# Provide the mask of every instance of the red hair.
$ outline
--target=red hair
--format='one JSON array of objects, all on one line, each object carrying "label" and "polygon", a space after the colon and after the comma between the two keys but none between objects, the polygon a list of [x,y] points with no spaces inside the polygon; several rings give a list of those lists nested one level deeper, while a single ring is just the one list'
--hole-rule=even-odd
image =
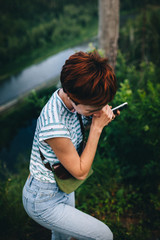
[{"label": "red hair", "polygon": [[117,90],[116,77],[112,68],[108,63],[107,58],[101,58],[97,51],[91,52],[92,53],[87,53],[80,51],[70,56],[68,60],[67,59],[62,69],[60,78],[61,82],[62,88],[75,103],[80,104],[98,106],[103,106],[110,102],[113,98]]}]

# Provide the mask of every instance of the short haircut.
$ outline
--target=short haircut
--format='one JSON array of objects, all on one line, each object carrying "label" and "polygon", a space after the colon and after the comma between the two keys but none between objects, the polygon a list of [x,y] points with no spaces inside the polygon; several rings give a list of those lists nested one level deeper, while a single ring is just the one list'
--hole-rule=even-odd
[{"label": "short haircut", "polygon": [[66,61],[62,68],[61,74],[60,78],[62,87],[65,93],[67,93],[71,100],[77,104],[81,104],[93,106],[103,106],[110,102],[113,98],[117,90],[117,82],[116,77],[112,68],[108,63],[107,59],[100,56],[96,50],[88,53],[80,51],[70,56]]}]

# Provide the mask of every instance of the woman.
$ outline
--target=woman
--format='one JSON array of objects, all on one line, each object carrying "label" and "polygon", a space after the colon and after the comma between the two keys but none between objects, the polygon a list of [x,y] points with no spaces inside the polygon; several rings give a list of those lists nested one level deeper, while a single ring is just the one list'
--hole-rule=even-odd
[{"label": "woman", "polygon": [[[44,107],[38,119],[32,149],[30,164],[30,173],[23,190],[23,201],[24,207],[29,216],[37,222],[52,231],[52,240],[57,239],[84,239],[111,240],[113,237],[111,230],[103,223],[95,218],[84,213],[75,208],[74,192],[67,194],[63,192],[59,189],[54,177],[53,173],[47,165],[52,166],[59,161],[69,173],[78,179],[85,179],[88,174],[94,159],[99,139],[104,127],[108,125],[115,117],[108,103],[112,100],[116,92],[116,78],[112,69],[108,64],[106,58],[101,58],[96,51],[91,53],[78,52],[72,55],[65,63],[62,69],[60,78],[62,87],[55,92],[53,94],[48,102]],[[90,123],[90,129],[87,142],[82,154],[78,155],[83,137],[77,112],[82,116],[83,125],[86,127]],[[44,161],[41,160],[43,155]]]}]

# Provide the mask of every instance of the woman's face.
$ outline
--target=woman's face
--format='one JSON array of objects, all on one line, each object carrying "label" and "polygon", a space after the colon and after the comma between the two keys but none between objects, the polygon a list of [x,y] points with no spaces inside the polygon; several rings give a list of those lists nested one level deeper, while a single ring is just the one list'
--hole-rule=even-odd
[{"label": "woman's face", "polygon": [[98,114],[98,112],[100,112],[103,107],[102,106],[100,107],[93,106],[80,104],[76,105],[71,99],[71,103],[73,107],[73,110],[71,111],[75,111],[82,115],[87,116],[92,116],[94,114]]}]

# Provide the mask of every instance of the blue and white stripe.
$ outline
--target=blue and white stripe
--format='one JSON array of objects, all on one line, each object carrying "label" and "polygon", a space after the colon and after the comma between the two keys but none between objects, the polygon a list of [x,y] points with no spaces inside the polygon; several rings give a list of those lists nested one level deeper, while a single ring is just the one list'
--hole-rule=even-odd
[{"label": "blue and white stripe", "polygon": [[[30,172],[36,179],[41,181],[55,183],[54,175],[51,171],[46,168],[42,162],[39,151],[39,148],[43,154],[45,158],[45,162],[49,162],[50,166],[59,161],[52,149],[45,141],[46,139],[58,137],[63,137],[71,139],[72,142],[77,150],[78,151],[82,138],[81,128],[76,112],[72,112],[67,108],[58,94],[59,89],[56,90],[42,110],[40,115],[37,121],[37,124],[33,142],[30,164]],[[85,126],[88,122],[88,118],[82,117]]]}]

